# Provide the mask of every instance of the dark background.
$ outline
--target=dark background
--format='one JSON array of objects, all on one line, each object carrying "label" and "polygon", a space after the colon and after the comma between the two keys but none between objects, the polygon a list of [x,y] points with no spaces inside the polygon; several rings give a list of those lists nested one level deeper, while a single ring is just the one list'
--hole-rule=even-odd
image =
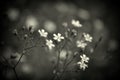
[{"label": "dark background", "polygon": [[[7,7],[14,7],[14,6],[20,9],[21,10],[25,8],[23,7],[30,7],[31,3],[33,4],[37,2],[40,4],[47,2],[48,3],[62,2],[71,3],[71,2],[76,5],[80,7],[86,8],[86,7],[90,5],[90,6],[94,5],[95,7],[95,5],[99,6],[100,4],[100,6],[104,5],[106,9],[106,14],[105,12],[104,16],[100,16],[103,20],[108,26],[112,34],[111,35],[112,37],[116,37],[119,41],[119,36],[118,38],[119,34],[119,5],[120,5],[118,0],[33,0],[35,1],[31,0],[9,0],[11,1],[7,0],[1,0],[0,3],[0,19],[1,21],[0,26],[1,24],[0,29],[0,33],[3,34],[7,28],[8,27],[4,25],[7,24],[9,24],[9,21],[7,21],[5,11],[9,8]],[[6,21],[4,21],[5,19]],[[2,38],[2,35],[1,36]]]}]

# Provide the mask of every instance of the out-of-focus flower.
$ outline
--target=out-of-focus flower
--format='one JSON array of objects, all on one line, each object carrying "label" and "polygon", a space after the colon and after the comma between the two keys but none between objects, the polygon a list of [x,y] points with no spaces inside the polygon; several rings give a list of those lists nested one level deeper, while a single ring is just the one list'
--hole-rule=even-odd
[{"label": "out-of-focus flower", "polygon": [[52,40],[46,40],[46,44],[49,48],[50,49],[51,49],[56,46],[54,45]]},{"label": "out-of-focus flower", "polygon": [[47,37],[48,33],[44,31],[46,30],[42,29],[37,31],[39,32],[39,34],[43,37]]},{"label": "out-of-focus flower", "polygon": [[91,42],[92,42],[92,38],[93,39],[89,34],[85,33],[83,33],[83,35],[86,41]]},{"label": "out-of-focus flower", "polygon": [[60,58],[63,59],[64,59],[68,56],[65,55],[67,55],[67,51],[66,50],[62,50],[60,54]]},{"label": "out-of-focus flower", "polygon": [[97,19],[95,21],[94,19],[93,25],[95,29],[95,31],[99,32],[104,29],[105,29],[104,26],[104,24],[101,20]]},{"label": "out-of-focus flower", "polygon": [[77,41],[76,43],[78,48],[79,47],[83,49],[87,46],[87,42],[86,44],[82,39],[81,41]]},{"label": "out-of-focus flower", "polygon": [[89,11],[88,11],[84,9],[79,9],[78,14],[78,15],[81,19],[86,20],[90,19],[90,15]]},{"label": "out-of-focus flower", "polygon": [[16,21],[19,17],[20,12],[19,11],[17,8],[12,8],[8,10],[7,14],[9,19],[13,21]]},{"label": "out-of-focus flower", "polygon": [[74,18],[71,22],[72,25],[76,27],[82,27],[82,23],[81,25],[80,23],[78,20],[74,20]]},{"label": "out-of-focus flower", "polygon": [[53,34],[54,38],[53,36],[53,39],[58,41],[59,42],[63,39],[64,39],[63,35],[62,37],[60,33],[57,34]]},{"label": "out-of-focus flower", "polygon": [[72,34],[73,36],[77,36],[77,31],[74,29],[72,29]]},{"label": "out-of-focus flower", "polygon": [[85,70],[87,66],[88,68],[88,65],[83,62],[80,61],[76,63],[79,64],[80,68],[81,69]]},{"label": "out-of-focus flower", "polygon": [[36,17],[34,16],[28,16],[26,19],[25,24],[27,29],[31,31],[31,32],[35,32],[33,31],[37,30],[39,23],[38,25],[38,21]]},{"label": "out-of-focus flower", "polygon": [[51,21],[52,20],[48,20],[44,22],[44,28],[50,33],[51,33],[55,32],[57,28],[55,22]]},{"label": "out-of-focus flower", "polygon": [[29,64],[23,64],[21,67],[21,71],[25,73],[23,74],[30,74],[31,73],[33,69],[31,65]]},{"label": "out-of-focus flower", "polygon": [[62,24],[65,28],[66,26],[67,28],[68,24],[67,22],[63,22]]},{"label": "out-of-focus flower", "polygon": [[89,59],[89,57],[88,57],[84,54],[82,55],[80,55],[81,61],[84,62],[88,63]]}]

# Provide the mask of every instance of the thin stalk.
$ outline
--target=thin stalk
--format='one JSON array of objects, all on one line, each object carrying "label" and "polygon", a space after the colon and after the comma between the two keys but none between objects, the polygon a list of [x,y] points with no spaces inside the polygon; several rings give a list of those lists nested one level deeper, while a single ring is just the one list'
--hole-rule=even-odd
[{"label": "thin stalk", "polygon": [[64,74],[64,73],[66,70],[69,64],[73,61],[75,57],[73,57],[65,66],[63,69],[63,71],[60,77],[60,80],[62,80],[62,78]]},{"label": "thin stalk", "polygon": [[64,43],[60,50],[58,51],[57,64],[55,68],[56,68],[56,72],[53,77],[52,80],[55,80],[57,76],[58,80],[59,78],[57,75],[57,74],[59,66],[60,56],[60,54],[64,47],[65,47],[66,41],[64,41]]},{"label": "thin stalk", "polygon": [[13,70],[17,80],[19,80],[19,77],[18,76],[15,68],[13,68]]}]

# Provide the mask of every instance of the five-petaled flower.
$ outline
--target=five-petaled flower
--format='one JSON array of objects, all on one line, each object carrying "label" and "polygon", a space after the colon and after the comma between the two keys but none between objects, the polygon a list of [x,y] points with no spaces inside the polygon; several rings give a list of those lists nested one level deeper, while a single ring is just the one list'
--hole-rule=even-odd
[{"label": "five-petaled flower", "polygon": [[42,29],[41,30],[39,29],[38,31],[41,36],[43,37],[47,37],[48,33],[44,31],[46,30]]},{"label": "five-petaled flower", "polygon": [[93,39],[89,34],[85,33],[83,33],[83,35],[86,41],[91,42],[92,42],[92,38]]},{"label": "five-petaled flower", "polygon": [[76,43],[78,48],[79,47],[83,49],[87,46],[87,42],[86,44],[82,39],[81,41],[77,41]]},{"label": "five-petaled flower", "polygon": [[84,54],[82,55],[80,55],[81,61],[84,62],[88,63],[89,59],[89,57],[88,57]]},{"label": "five-petaled flower", "polygon": [[76,27],[82,27],[82,23],[81,25],[80,23],[78,20],[74,20],[74,18],[71,22],[72,25]]},{"label": "five-petaled flower", "polygon": [[58,41],[59,42],[63,39],[64,39],[63,35],[62,37],[60,33],[57,34],[53,34],[54,38],[53,36],[53,39]]},{"label": "five-petaled flower", "polygon": [[50,50],[54,47],[56,46],[54,45],[52,40],[47,40],[46,38],[46,44]]},{"label": "five-petaled flower", "polygon": [[83,62],[80,61],[76,63],[81,67],[79,68],[85,70],[87,66],[88,68],[88,65]]}]

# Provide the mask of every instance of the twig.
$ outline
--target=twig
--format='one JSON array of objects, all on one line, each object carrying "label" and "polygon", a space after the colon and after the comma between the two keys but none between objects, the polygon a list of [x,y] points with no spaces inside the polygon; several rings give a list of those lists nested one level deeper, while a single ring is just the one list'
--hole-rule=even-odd
[{"label": "twig", "polygon": [[13,70],[15,74],[17,80],[19,80],[19,77],[18,76],[15,68],[13,68]]},{"label": "twig", "polygon": [[22,53],[18,61],[15,65],[14,67],[15,69],[21,60],[24,54],[25,53]]},{"label": "twig", "polygon": [[66,41],[64,41],[64,43],[60,50],[58,51],[58,55],[57,64],[55,68],[56,68],[56,72],[53,77],[52,80],[53,80],[57,77],[59,80],[59,77],[57,75],[57,70],[58,72],[60,58],[60,54],[64,47],[65,47]]},{"label": "twig", "polygon": [[62,80],[62,78],[64,74],[64,73],[66,70],[66,69],[70,63],[74,60],[75,57],[73,57],[65,66],[63,69],[63,71],[60,77],[60,80]]},{"label": "twig", "polygon": [[99,43],[100,45],[100,41],[101,42],[103,37],[101,35],[100,37],[96,43],[94,47],[94,51],[98,46]]},{"label": "twig", "polygon": [[9,63],[7,59],[2,55],[0,56],[6,61],[4,62],[8,63],[9,66]]}]

